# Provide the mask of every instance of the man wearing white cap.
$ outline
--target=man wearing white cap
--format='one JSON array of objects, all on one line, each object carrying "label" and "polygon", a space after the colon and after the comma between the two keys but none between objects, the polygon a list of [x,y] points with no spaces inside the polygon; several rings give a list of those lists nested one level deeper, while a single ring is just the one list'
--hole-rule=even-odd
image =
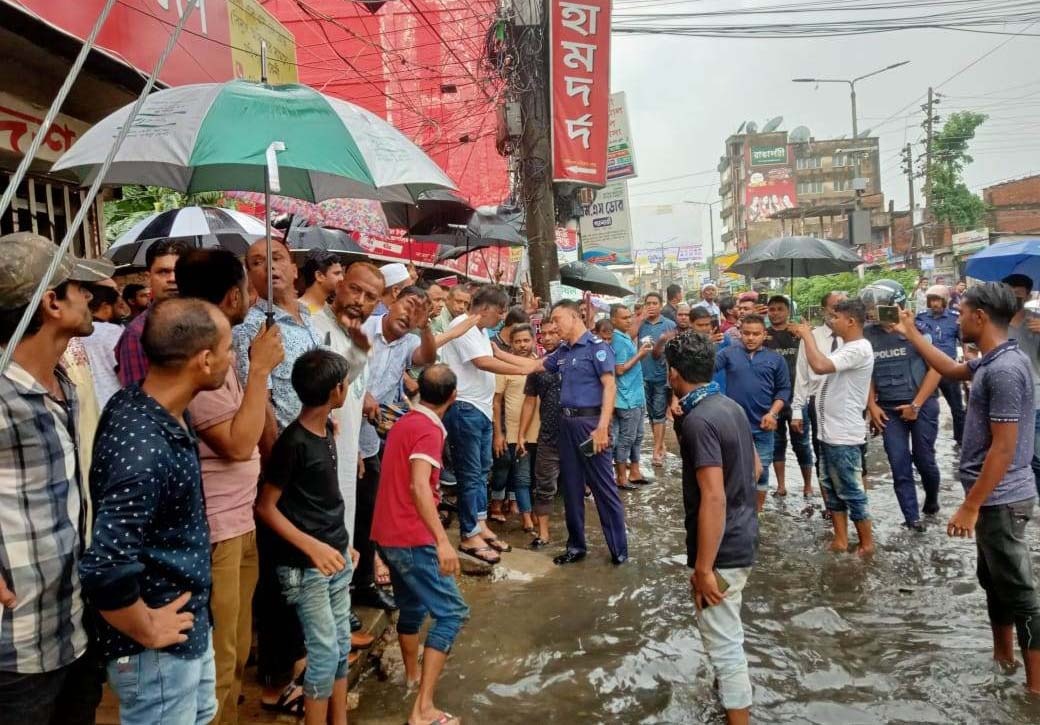
[{"label": "man wearing white cap", "polygon": [[390,263],[379,268],[384,278],[384,291],[382,299],[376,307],[372,316],[384,315],[389,311],[389,307],[395,302],[401,290],[412,284],[412,278],[405,264],[399,263]]},{"label": "man wearing white cap", "polygon": [[714,283],[709,282],[701,287],[700,293],[701,301],[694,306],[706,308],[711,315],[718,318],[721,314],[719,306],[715,301],[718,290]]}]

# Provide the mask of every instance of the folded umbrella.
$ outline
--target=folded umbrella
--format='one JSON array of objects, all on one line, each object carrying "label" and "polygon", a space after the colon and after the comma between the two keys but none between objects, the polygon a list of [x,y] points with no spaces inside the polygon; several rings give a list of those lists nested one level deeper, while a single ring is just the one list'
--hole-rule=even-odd
[{"label": "folded umbrella", "polygon": [[633,291],[623,286],[615,274],[604,268],[599,266],[580,261],[576,261],[565,264],[560,267],[560,280],[562,284],[581,290],[593,293],[617,297],[625,297],[634,293]]},{"label": "folded umbrella", "polygon": [[225,208],[192,206],[152,214],[142,219],[116,239],[103,256],[120,266],[130,265],[143,267],[146,262],[147,249],[155,242],[166,239],[178,239],[200,248],[222,248],[240,256],[244,255],[251,244],[266,235],[264,222],[244,213]]},{"label": "folded umbrella", "polygon": [[1034,289],[1040,288],[1040,239],[1010,242],[1000,242],[979,251],[967,259],[964,275],[985,281],[999,281],[1012,274],[1023,274],[1033,279]]}]

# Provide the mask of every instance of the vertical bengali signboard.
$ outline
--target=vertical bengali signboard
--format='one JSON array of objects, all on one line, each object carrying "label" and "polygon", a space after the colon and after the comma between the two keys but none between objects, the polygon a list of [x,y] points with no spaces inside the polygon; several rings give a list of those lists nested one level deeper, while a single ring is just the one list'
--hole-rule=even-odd
[{"label": "vertical bengali signboard", "polygon": [[625,265],[632,264],[632,231],[628,200],[627,181],[612,181],[596,193],[593,203],[583,206],[580,227],[583,260],[590,263],[604,265]]},{"label": "vertical bengali signboard", "polygon": [[625,92],[620,92],[609,95],[609,127],[607,153],[607,177],[610,181],[633,178],[637,176],[631,133],[627,116],[627,108]]},{"label": "vertical bengali signboard", "polygon": [[793,208],[797,205],[797,198],[795,178],[789,162],[790,154],[786,142],[780,144],[750,147],[747,158],[747,183],[745,193],[745,215],[747,224],[771,221],[771,216],[778,212]]},{"label": "vertical bengali signboard", "polygon": [[550,0],[552,166],[554,181],[601,187],[607,183],[607,153],[609,122],[610,4],[607,0],[583,0],[579,2]]}]

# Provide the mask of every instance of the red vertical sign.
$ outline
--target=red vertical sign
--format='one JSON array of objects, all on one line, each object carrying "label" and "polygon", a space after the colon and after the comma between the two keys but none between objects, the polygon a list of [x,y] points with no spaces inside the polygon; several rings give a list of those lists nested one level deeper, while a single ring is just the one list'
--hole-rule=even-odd
[{"label": "red vertical sign", "polygon": [[607,147],[609,126],[610,0],[550,0],[551,88],[553,180],[599,187],[606,185]]}]

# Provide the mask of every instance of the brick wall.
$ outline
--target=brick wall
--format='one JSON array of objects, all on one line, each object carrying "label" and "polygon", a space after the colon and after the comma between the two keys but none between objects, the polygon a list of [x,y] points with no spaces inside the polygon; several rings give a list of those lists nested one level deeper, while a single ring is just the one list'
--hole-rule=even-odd
[{"label": "brick wall", "polygon": [[987,216],[987,224],[992,231],[1008,233],[1040,233],[1040,175],[1038,175],[983,189],[983,198],[990,210]]}]

